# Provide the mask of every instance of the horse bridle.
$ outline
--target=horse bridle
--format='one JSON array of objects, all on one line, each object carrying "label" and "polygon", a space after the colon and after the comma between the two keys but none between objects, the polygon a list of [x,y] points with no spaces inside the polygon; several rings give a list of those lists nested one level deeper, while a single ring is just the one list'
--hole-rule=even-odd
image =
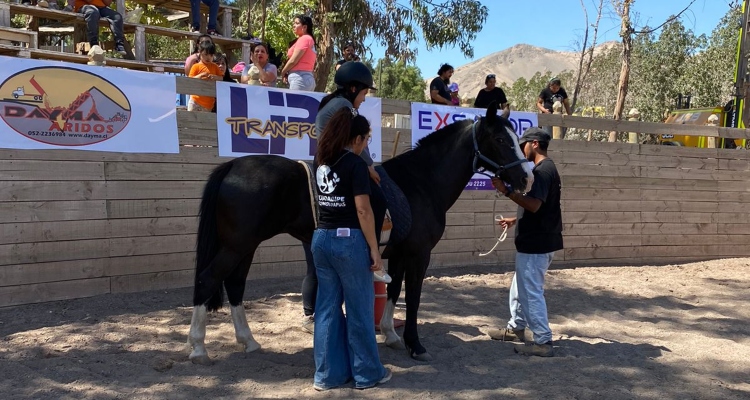
[{"label": "horse bridle", "polygon": [[[496,177],[498,178],[503,171],[521,164],[528,161],[525,159],[520,159],[502,166],[491,160],[480,152],[476,135],[476,128],[480,121],[476,121],[472,127],[472,136],[474,148],[473,171],[476,174],[480,174],[491,178]],[[480,169],[477,163],[481,160],[490,165],[494,170],[494,176],[491,175],[485,172],[486,168]]]}]

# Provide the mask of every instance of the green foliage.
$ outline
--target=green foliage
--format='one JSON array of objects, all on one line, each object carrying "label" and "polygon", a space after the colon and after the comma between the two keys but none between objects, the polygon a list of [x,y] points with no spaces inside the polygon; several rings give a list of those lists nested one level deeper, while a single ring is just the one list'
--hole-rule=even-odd
[{"label": "green foliage", "polygon": [[387,58],[384,58],[379,60],[374,72],[375,86],[378,90],[376,95],[381,98],[396,99],[420,102],[426,101],[424,77],[423,79],[420,70],[416,66],[408,65],[402,61],[393,61]]}]

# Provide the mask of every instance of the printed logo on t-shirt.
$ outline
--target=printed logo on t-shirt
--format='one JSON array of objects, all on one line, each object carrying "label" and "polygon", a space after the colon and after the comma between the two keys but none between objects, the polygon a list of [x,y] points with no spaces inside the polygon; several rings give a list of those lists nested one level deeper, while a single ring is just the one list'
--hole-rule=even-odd
[{"label": "printed logo on t-shirt", "polygon": [[563,96],[561,94],[553,93],[551,97],[551,101],[553,104],[557,101],[561,102],[561,104],[564,100]]},{"label": "printed logo on t-shirt", "polygon": [[340,179],[336,173],[331,171],[330,167],[326,165],[323,165],[317,168],[316,178],[320,194],[318,195],[319,205],[323,207],[332,207],[341,208],[346,207],[345,196],[330,196],[335,190],[338,182],[340,182]]},{"label": "printed logo on t-shirt", "polygon": [[335,172],[333,174],[329,166],[325,165],[321,165],[317,170],[316,176],[317,182],[319,188],[321,193],[328,194],[332,193],[335,189],[337,183],[341,180]]}]

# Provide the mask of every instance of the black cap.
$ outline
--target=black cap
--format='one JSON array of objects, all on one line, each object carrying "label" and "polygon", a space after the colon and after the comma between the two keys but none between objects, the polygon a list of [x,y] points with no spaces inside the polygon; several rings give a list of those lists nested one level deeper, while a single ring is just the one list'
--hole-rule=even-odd
[{"label": "black cap", "polygon": [[519,139],[519,145],[522,145],[527,142],[535,140],[541,142],[551,142],[551,136],[545,131],[541,128],[537,127],[532,127],[527,129],[526,129],[522,135]]}]

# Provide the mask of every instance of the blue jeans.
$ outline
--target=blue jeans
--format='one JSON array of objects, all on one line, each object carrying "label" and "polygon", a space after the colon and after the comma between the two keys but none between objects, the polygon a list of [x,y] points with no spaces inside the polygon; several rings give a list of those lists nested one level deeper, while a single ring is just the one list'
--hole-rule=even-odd
[{"label": "blue jeans", "polygon": [[511,317],[508,323],[508,328],[515,330],[521,330],[527,327],[533,332],[534,343],[543,344],[552,340],[552,335],[548,320],[546,302],[544,296],[544,276],[553,259],[554,253],[536,254],[529,254],[517,252],[515,263],[515,270],[509,294],[509,304]]},{"label": "blue jeans", "polygon": [[217,16],[219,9],[219,0],[190,0],[191,4],[191,8],[192,26],[197,32],[200,28],[200,5],[201,1],[209,7],[208,25],[207,30],[216,30],[217,26]]},{"label": "blue jeans", "polygon": [[293,71],[289,73],[288,79],[289,85],[289,89],[295,90],[310,91],[314,91],[316,83],[313,75],[311,72],[299,71]]},{"label": "blue jeans", "polygon": [[[315,310],[314,349],[315,368],[314,381],[316,386],[327,389],[343,385],[352,377],[357,388],[366,388],[374,385],[387,374],[380,360],[374,330],[374,290],[368,246],[361,230],[352,228],[349,237],[338,237],[335,229],[317,229],[314,233],[312,243],[312,251],[318,279],[318,289]],[[342,309],[342,303],[346,303],[346,317]]]}]

